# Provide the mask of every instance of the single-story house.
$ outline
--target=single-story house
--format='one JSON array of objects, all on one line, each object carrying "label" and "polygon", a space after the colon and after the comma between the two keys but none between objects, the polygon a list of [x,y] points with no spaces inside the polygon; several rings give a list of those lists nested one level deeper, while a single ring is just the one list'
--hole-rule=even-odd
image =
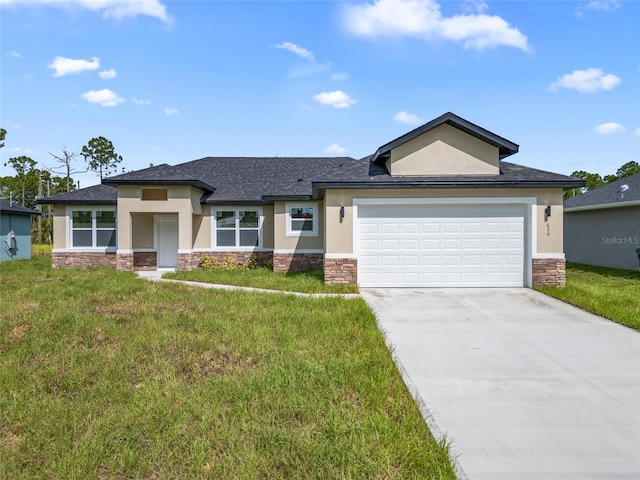
[{"label": "single-story house", "polygon": [[104,179],[101,185],[50,197],[40,201],[54,206],[54,238],[53,261],[54,267],[111,265],[123,270],[160,269],[194,269],[203,254],[242,260],[255,253],[259,261],[272,260],[275,272],[323,267],[327,283],[356,283],[362,286],[407,286],[426,287],[563,285],[566,260],[563,251],[563,189],[584,186],[581,180],[506,162],[520,148],[516,144],[449,112],[379,147],[373,155],[359,160],[351,158],[283,158],[209,157],[173,166],[164,164]]},{"label": "single-story house", "polygon": [[640,265],[636,249],[640,249],[640,174],[635,174],[569,199],[564,202],[565,216],[565,228],[564,247],[568,261],[584,264],[630,270],[638,270]]},{"label": "single-story house", "polygon": [[40,212],[19,205],[13,202],[0,200],[0,238],[2,244],[0,250],[0,261],[23,259],[31,259],[31,237],[32,217],[40,214]]}]

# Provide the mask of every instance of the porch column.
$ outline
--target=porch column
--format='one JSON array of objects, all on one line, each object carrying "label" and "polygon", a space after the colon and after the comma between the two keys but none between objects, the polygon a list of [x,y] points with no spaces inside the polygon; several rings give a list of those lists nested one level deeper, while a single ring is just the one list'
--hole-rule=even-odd
[{"label": "porch column", "polygon": [[194,259],[193,252],[193,220],[190,208],[189,211],[181,210],[178,215],[178,245],[177,266],[178,270],[192,270],[197,264],[197,260]]},{"label": "porch column", "polygon": [[131,213],[127,210],[119,208],[117,214],[117,243],[116,264],[117,270],[133,271],[134,269],[132,241],[132,222]]}]

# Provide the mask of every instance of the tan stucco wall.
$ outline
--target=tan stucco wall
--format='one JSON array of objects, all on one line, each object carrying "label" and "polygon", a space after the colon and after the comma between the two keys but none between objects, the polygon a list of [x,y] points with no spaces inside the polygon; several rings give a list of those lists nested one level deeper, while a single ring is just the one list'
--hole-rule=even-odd
[{"label": "tan stucco wall", "polygon": [[63,249],[67,248],[67,219],[65,206],[59,205],[54,205],[53,208],[53,249]]},{"label": "tan stucco wall", "polygon": [[[457,198],[480,197],[537,197],[537,212],[536,217],[537,237],[537,253],[563,253],[562,204],[562,189],[434,189],[428,190],[420,189],[382,189],[378,190],[358,189],[348,190],[327,190],[324,198],[327,233],[325,237],[326,253],[331,254],[353,254],[353,198]],[[545,223],[544,209],[548,205],[552,205],[552,215]],[[341,206],[345,206],[345,217],[340,221],[339,211]]]},{"label": "tan stucco wall", "polygon": [[[322,200],[318,202],[274,202],[274,230],[273,234],[274,238],[274,244],[273,248],[276,250],[319,250],[323,249],[324,239],[324,209]],[[310,205],[317,205],[318,225],[318,236],[287,236],[286,229],[286,204],[293,203],[297,205],[303,205],[308,203]]]},{"label": "tan stucco wall", "polygon": [[274,205],[265,205],[263,208],[263,213],[264,217],[263,226],[262,233],[263,231],[263,248],[268,249],[274,249]]},{"label": "tan stucco wall", "polygon": [[489,174],[494,175],[499,173],[499,155],[498,148],[463,132],[455,128],[445,124],[427,132],[393,149],[387,167],[391,175],[403,175],[407,176],[426,175],[472,174]]},{"label": "tan stucco wall", "polygon": [[154,249],[154,214],[138,213],[131,213],[132,221],[132,228],[133,236],[132,247],[135,249]]},{"label": "tan stucco wall", "polygon": [[[157,214],[179,214],[179,250],[192,250],[193,220],[192,214],[202,213],[199,201],[203,191],[187,186],[168,186],[168,197],[166,201],[141,201],[141,186],[118,186],[118,250],[128,250],[133,248],[132,214],[136,213]],[[194,202],[197,206],[194,212]]]},{"label": "tan stucco wall", "polygon": [[201,207],[202,209],[202,215],[193,215],[193,237],[194,239],[193,248],[202,249],[211,249],[211,207],[207,205]]}]

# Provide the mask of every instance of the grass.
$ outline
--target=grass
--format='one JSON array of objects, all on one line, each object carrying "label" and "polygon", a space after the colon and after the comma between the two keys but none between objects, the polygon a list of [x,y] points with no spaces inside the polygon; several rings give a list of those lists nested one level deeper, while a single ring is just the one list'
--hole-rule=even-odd
[{"label": "grass", "polygon": [[51,245],[43,244],[32,244],[32,256],[44,256],[51,257],[52,250],[52,246]]},{"label": "grass", "polygon": [[371,312],[361,299],[325,298],[318,299],[191,288],[182,285],[147,282],[130,273],[112,269],[52,270],[46,257],[0,264],[1,311],[0,347],[0,478],[193,479],[271,479],[386,478],[455,479],[446,444],[433,440],[389,355]]},{"label": "grass", "polygon": [[200,269],[189,271],[170,272],[164,275],[165,278],[232,285],[286,291],[313,293],[358,293],[357,285],[325,285],[323,271],[319,269],[301,272],[279,272],[275,273],[269,268],[260,267],[255,269],[244,269],[240,268],[227,270],[223,269],[207,270]]},{"label": "grass", "polygon": [[536,287],[537,290],[583,309],[640,331],[640,273],[609,268],[567,263],[566,287]]}]

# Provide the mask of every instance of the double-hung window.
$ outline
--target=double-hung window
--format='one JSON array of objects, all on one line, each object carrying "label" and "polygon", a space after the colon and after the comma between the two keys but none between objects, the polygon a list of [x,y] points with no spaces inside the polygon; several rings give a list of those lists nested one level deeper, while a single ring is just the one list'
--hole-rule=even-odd
[{"label": "double-hung window", "polygon": [[262,222],[262,214],[261,209],[251,208],[244,209],[223,209],[215,210],[215,218],[214,243],[216,248],[259,248],[262,244],[261,232]]},{"label": "double-hung window", "polygon": [[318,213],[317,204],[313,203],[307,204],[286,204],[287,236],[318,236],[318,220],[317,215]]},{"label": "double-hung window", "polygon": [[71,247],[78,248],[107,248],[116,246],[116,222],[117,214],[115,210],[73,210],[71,213]]}]

